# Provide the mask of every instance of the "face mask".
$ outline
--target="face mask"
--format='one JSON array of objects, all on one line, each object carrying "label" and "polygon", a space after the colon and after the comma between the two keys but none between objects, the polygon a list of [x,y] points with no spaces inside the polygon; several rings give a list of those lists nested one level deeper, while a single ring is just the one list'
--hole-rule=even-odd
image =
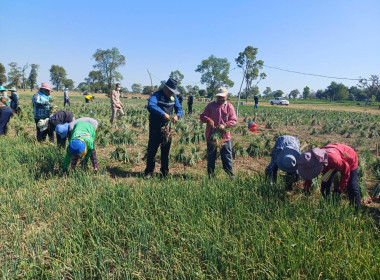
[{"label": "face mask", "polygon": [[46,95],[44,92],[40,94],[45,98],[49,100],[51,96],[50,95]]},{"label": "face mask", "polygon": [[120,91],[121,89],[121,87],[118,87],[117,90]]}]

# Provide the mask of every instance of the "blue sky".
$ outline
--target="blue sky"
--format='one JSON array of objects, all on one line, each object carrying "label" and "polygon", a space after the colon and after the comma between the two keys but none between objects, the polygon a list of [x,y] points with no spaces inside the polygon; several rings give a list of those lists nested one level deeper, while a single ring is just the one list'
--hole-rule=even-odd
[{"label": "blue sky", "polygon": [[[100,1],[96,0],[90,1],[0,0],[1,5],[0,32],[2,39],[0,47],[0,62],[9,70],[8,63],[15,61],[21,66],[27,63],[36,63],[40,65],[38,83],[50,80],[49,69],[52,64],[63,66],[76,85],[83,80],[93,68],[94,61],[92,57],[96,50],[117,47],[126,58],[126,65],[119,70],[124,77],[122,84],[130,89],[132,83],[150,84],[147,68],[152,72],[154,85],[167,78],[171,71],[178,70],[184,74],[183,84],[190,84],[205,88],[200,82],[201,74],[194,71],[200,62],[212,55],[230,60],[232,70],[236,66],[235,59],[246,46],[251,45],[259,49],[258,58],[263,60],[266,65],[302,72],[349,78],[367,77],[372,74],[380,75],[380,0],[314,0],[222,1],[198,1],[122,1],[116,0]],[[258,84],[262,92],[267,85],[273,90],[281,89],[287,94],[296,87],[301,91],[307,85],[313,90],[325,89],[334,79],[300,75],[267,68],[263,68],[268,78]],[[229,92],[237,93],[242,79],[241,69],[230,71],[230,77],[236,84]],[[335,80],[349,86],[355,85],[357,81]]]}]

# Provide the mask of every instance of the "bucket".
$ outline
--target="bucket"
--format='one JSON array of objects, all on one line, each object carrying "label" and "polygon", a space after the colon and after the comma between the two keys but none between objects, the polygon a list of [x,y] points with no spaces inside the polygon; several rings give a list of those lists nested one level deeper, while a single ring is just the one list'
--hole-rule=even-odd
[{"label": "bucket", "polygon": [[252,132],[257,132],[257,126],[258,128],[257,124],[254,123],[250,125],[249,130]]}]

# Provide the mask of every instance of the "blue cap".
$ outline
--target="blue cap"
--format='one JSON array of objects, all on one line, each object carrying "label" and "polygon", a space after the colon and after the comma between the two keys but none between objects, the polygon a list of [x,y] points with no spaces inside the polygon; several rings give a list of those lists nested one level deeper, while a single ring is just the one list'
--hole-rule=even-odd
[{"label": "blue cap", "polygon": [[298,166],[297,161],[300,156],[299,152],[293,149],[287,149],[283,150],[277,154],[276,163],[279,169],[285,172],[292,173],[296,172],[298,168]]},{"label": "blue cap", "polygon": [[68,147],[68,151],[73,155],[80,155],[86,148],[86,144],[83,140],[77,139],[75,139],[71,141]]},{"label": "blue cap", "polygon": [[69,125],[70,124],[66,123],[64,124],[58,124],[55,129],[55,132],[60,135],[61,138],[63,139],[67,137],[67,136]]}]

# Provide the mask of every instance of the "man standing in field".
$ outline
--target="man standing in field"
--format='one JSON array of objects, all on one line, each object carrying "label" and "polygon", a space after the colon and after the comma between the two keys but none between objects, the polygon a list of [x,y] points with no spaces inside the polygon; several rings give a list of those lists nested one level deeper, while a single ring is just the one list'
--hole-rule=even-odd
[{"label": "man standing in field", "polygon": [[192,114],[193,98],[192,92],[189,93],[187,104],[188,102],[188,114]]},{"label": "man standing in field", "polygon": [[51,109],[50,102],[50,92],[52,91],[49,84],[47,83],[42,83],[40,89],[32,98],[33,107],[35,124],[36,124],[37,134],[37,141],[41,142],[45,140],[47,135],[49,134],[49,137],[50,141],[54,141],[54,138],[53,131],[45,130],[46,131],[41,131],[37,124],[40,120],[44,119],[49,118]]},{"label": "man standing in field", "polygon": [[258,109],[258,97],[256,94],[254,97],[255,106],[254,104],[254,109]]},{"label": "man standing in field", "polygon": [[111,96],[111,108],[112,112],[111,119],[111,124],[113,124],[114,120],[116,114],[118,114],[118,120],[119,120],[123,117],[124,113],[123,109],[124,107],[120,100],[120,93],[121,87],[120,83],[117,83],[114,90],[112,91]]},{"label": "man standing in field", "polygon": [[[150,113],[149,120],[149,139],[147,151],[147,162],[145,172],[146,179],[147,178],[151,177],[154,171],[155,165],[155,157],[159,146],[161,145],[161,174],[165,177],[169,171],[169,155],[171,143],[170,136],[167,142],[163,136],[163,132],[168,125],[170,121],[174,123],[178,121],[178,119],[182,117],[183,113],[181,106],[176,95],[178,96],[177,81],[171,78],[169,78],[162,89],[154,93],[149,100],[147,109]],[[176,114],[171,118],[170,116],[172,113],[174,109]]]},{"label": "man standing in field", "polygon": [[220,152],[223,168],[231,178],[234,178],[232,154],[231,136],[228,129],[236,125],[237,119],[234,108],[231,104],[227,102],[227,97],[228,93],[227,88],[221,87],[217,90],[216,96],[217,100],[212,102],[207,105],[200,117],[201,123],[207,123],[206,131],[207,149],[207,169],[209,176],[214,176],[215,163],[217,152],[217,148],[214,144],[216,139],[222,141],[222,144],[220,148]]},{"label": "man standing in field", "polygon": [[5,104],[7,104],[7,100],[3,97],[1,97],[0,108],[0,135],[6,135],[8,131],[8,127],[10,119],[14,114],[12,109]]},{"label": "man standing in field", "polygon": [[66,106],[66,102],[71,108],[71,106],[69,98],[69,92],[68,88],[65,88],[64,91],[64,107]]}]

